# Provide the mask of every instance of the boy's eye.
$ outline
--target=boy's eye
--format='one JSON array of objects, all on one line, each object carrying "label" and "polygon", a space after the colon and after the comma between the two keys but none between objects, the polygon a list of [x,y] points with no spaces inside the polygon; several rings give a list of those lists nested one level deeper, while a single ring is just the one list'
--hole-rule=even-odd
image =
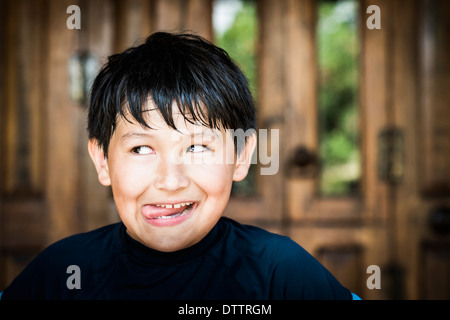
[{"label": "boy's eye", "polygon": [[189,152],[196,153],[205,151],[209,149],[207,146],[203,145],[192,145],[186,150]]},{"label": "boy's eye", "polygon": [[132,152],[133,153],[141,155],[146,155],[154,153],[154,151],[151,147],[147,146],[137,146],[139,147],[135,147],[131,150]]}]

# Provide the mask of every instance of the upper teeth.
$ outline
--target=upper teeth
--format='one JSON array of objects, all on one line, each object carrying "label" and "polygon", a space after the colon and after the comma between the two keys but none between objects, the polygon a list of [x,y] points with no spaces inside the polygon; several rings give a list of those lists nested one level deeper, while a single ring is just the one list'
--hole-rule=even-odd
[{"label": "upper teeth", "polygon": [[158,204],[155,206],[166,208],[178,208],[186,206],[193,204],[193,202],[187,202],[185,203],[171,204]]}]

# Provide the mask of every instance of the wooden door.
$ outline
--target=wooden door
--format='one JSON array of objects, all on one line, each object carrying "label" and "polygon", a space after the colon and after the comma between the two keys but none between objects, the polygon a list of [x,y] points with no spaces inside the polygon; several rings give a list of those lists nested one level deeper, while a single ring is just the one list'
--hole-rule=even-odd
[{"label": "wooden door", "polygon": [[[317,1],[257,1],[259,16],[259,80],[258,97],[259,127],[267,130],[276,129],[279,133],[278,139],[274,139],[269,133],[267,141],[259,139],[258,149],[267,143],[279,153],[279,170],[275,175],[257,175],[257,186],[260,194],[252,199],[232,199],[228,214],[243,222],[255,223],[263,227],[289,236],[300,244],[332,271],[343,284],[364,297],[381,297],[378,293],[370,295],[365,289],[366,274],[365,269],[369,264],[386,265],[389,261],[382,253],[387,251],[388,247],[385,222],[386,208],[383,201],[373,201],[369,196],[359,195],[336,198],[320,196],[318,192],[319,166],[318,106],[317,97],[318,84],[316,34]],[[378,186],[378,180],[366,180],[364,188],[377,189],[383,198],[387,193],[386,187]],[[374,130],[366,133],[362,139],[373,139]],[[366,164],[375,168],[376,163]]]},{"label": "wooden door", "polygon": [[[395,244],[398,263],[403,271],[401,295],[407,298],[422,299],[450,299],[450,121],[450,106],[448,100],[448,93],[450,89],[450,59],[448,53],[450,49],[450,2],[436,0],[434,1],[399,1],[392,5],[393,19],[391,52],[398,52],[393,60],[392,97],[394,125],[403,131],[404,139],[404,174],[402,183],[397,185],[394,203],[397,235]],[[403,9],[408,6],[407,12]]]},{"label": "wooden door", "polygon": [[[448,143],[450,136],[448,118],[449,63],[448,4],[444,1],[364,1],[359,1],[359,37],[361,46],[359,60],[359,141],[361,156],[361,174],[359,191],[351,195],[336,197],[323,196],[318,190],[320,171],[318,124],[317,17],[317,0],[290,0],[274,1],[257,1],[259,16],[259,89],[258,104],[259,128],[269,130],[267,141],[260,137],[258,148],[274,148],[279,151],[279,169],[276,175],[263,176],[257,171],[257,195],[244,198],[232,198],[226,214],[244,223],[256,224],[270,230],[288,235],[304,247],[330,269],[343,284],[366,299],[403,299],[448,298],[450,273],[449,203],[450,159]],[[366,11],[369,5],[376,5],[381,11],[381,29],[369,29],[365,24],[371,13]],[[380,267],[380,289],[366,284],[374,270],[371,266]],[[279,131],[279,139],[274,139],[270,134],[271,128]]]},{"label": "wooden door", "polygon": [[[79,90],[85,86],[87,79],[71,71],[85,65],[77,63],[89,61],[94,70],[104,63],[108,56],[140,42],[153,32],[159,30],[177,31],[190,30],[208,38],[212,37],[210,0],[169,1],[161,0],[98,0],[94,1],[74,0],[0,0],[0,181],[0,292],[4,289],[42,249],[51,243],[75,233],[91,230],[118,220],[110,190],[100,185],[93,165],[87,151],[86,113],[87,99]],[[78,6],[81,20],[80,29],[67,28],[67,20],[75,12],[68,10],[71,5]]]},{"label": "wooden door", "polygon": [[[444,1],[399,1],[361,1],[363,16],[368,5],[375,4],[380,8],[382,28],[378,30],[363,28],[362,81],[363,88],[361,105],[364,116],[362,129],[364,148],[365,209],[373,216],[378,215],[382,220],[372,227],[383,232],[374,241],[385,239],[386,246],[379,256],[372,256],[380,262],[382,277],[382,288],[377,296],[385,298],[414,299],[449,299],[450,276],[449,215],[450,187],[450,157],[448,144],[450,140],[449,109],[447,93],[450,88],[450,59],[447,53],[450,45],[449,28],[449,3]],[[367,260],[371,265],[373,260]]]},{"label": "wooden door", "polygon": [[[255,223],[266,228],[289,236],[300,244],[322,262],[350,289],[364,297],[381,297],[379,293],[371,294],[365,291],[366,269],[370,264],[385,265],[389,262],[384,255],[388,247],[385,222],[386,208],[383,201],[376,201],[362,194],[337,198],[321,196],[318,191],[320,172],[318,124],[318,110],[317,93],[318,87],[316,32],[317,1],[257,1],[259,16],[259,80],[258,97],[259,127],[269,131],[268,140],[259,139],[258,149],[266,144],[278,151],[279,169],[275,175],[257,175],[257,186],[260,194],[250,199],[232,199],[228,214],[243,222]],[[382,197],[386,197],[387,189],[378,185],[378,181],[365,179],[364,189],[377,190]],[[373,139],[377,129],[366,132],[362,139]],[[269,135],[271,128],[279,131],[278,140]],[[367,163],[367,171],[373,170],[377,163]],[[368,141],[374,149],[374,142]]]}]

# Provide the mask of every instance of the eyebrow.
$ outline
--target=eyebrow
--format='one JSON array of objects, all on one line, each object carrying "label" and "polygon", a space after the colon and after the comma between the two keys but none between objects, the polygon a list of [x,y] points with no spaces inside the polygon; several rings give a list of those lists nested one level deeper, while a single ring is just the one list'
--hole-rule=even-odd
[{"label": "eyebrow", "polygon": [[138,138],[147,138],[152,136],[152,134],[148,133],[133,132],[130,132],[123,134],[120,139],[122,141],[131,140],[129,139]]},{"label": "eyebrow", "polygon": [[[154,136],[153,134],[145,132],[127,132],[129,133],[124,133],[119,139],[123,142],[131,139],[138,138],[149,138]],[[210,136],[219,137],[219,136],[215,131],[207,130],[209,131],[196,132],[189,134],[185,134],[191,137],[200,136]]]}]

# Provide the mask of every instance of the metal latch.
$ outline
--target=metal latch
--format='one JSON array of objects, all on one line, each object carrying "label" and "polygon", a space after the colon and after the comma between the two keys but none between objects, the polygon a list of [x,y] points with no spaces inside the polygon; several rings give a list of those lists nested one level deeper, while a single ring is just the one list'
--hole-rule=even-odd
[{"label": "metal latch", "polygon": [[377,166],[379,179],[388,183],[395,184],[399,183],[403,179],[404,171],[404,140],[402,131],[397,128],[391,127],[382,130],[379,134],[378,139],[378,153]]},{"label": "metal latch", "polygon": [[70,57],[69,62],[68,68],[69,80],[69,92],[71,100],[76,103],[83,106],[87,106],[91,86],[96,75],[98,71],[98,61],[95,56],[88,52],[79,52]]}]

